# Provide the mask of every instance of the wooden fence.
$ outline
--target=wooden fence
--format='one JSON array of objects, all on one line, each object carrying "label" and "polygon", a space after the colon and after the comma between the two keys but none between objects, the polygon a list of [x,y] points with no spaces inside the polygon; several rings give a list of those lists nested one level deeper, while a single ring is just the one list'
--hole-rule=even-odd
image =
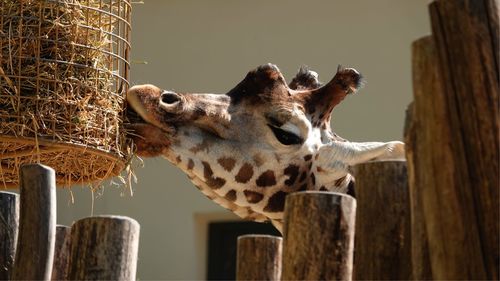
[{"label": "wooden fence", "polygon": [[56,215],[55,174],[54,170],[46,166],[38,164],[22,165],[20,176],[20,194],[5,192],[0,192],[0,280],[135,280],[139,237],[139,224],[134,220],[126,217],[112,216],[89,217],[76,221],[71,227],[63,226],[56,226]]}]

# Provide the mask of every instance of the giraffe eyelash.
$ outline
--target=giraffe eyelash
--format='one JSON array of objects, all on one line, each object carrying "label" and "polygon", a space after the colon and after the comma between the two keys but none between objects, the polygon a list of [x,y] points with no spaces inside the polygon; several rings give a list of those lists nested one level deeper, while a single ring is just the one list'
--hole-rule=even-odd
[{"label": "giraffe eyelash", "polygon": [[295,134],[284,130],[274,126],[268,124],[268,126],[272,131],[275,136],[278,140],[278,141],[284,145],[294,145],[301,144],[303,143],[303,139]]}]

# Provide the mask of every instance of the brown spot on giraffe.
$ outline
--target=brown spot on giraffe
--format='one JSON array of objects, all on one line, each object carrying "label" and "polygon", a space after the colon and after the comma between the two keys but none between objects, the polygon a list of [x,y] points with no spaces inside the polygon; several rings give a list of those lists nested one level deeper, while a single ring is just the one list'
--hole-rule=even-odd
[{"label": "brown spot on giraffe", "polygon": [[182,162],[182,159],[180,155],[179,154],[176,158],[176,163],[178,164]]},{"label": "brown spot on giraffe", "polygon": [[234,158],[226,157],[221,157],[223,158],[219,158],[217,161],[226,171],[231,172],[234,167],[236,163],[236,161]]},{"label": "brown spot on giraffe", "polygon": [[312,154],[309,154],[304,156],[304,161],[306,161],[306,162],[311,160],[312,158]]},{"label": "brown spot on giraffe", "polygon": [[317,166],[316,170],[317,168],[317,172],[323,172],[324,170],[319,166]]},{"label": "brown spot on giraffe", "polygon": [[205,161],[202,161],[202,164],[204,168],[203,173],[204,171],[204,178],[207,179],[212,177],[213,176],[213,172],[211,168],[209,163]]},{"label": "brown spot on giraffe", "polygon": [[285,183],[287,186],[291,186],[294,185],[299,173],[299,168],[297,165],[291,164],[284,170],[284,174],[289,176],[289,177],[286,181],[285,179]]},{"label": "brown spot on giraffe", "polygon": [[261,193],[253,191],[247,190],[246,191],[245,189],[244,194],[248,203],[254,204],[260,202],[264,197],[265,196]]},{"label": "brown spot on giraffe", "polygon": [[287,193],[282,191],[278,191],[269,198],[268,203],[264,209],[264,211],[269,212],[282,212],[284,209],[285,198],[288,194]]},{"label": "brown spot on giraffe", "polygon": [[233,201],[232,202],[236,201],[237,195],[236,190],[233,189],[233,190],[228,191],[224,197],[226,199],[229,201]]},{"label": "brown spot on giraffe", "polygon": [[321,186],[319,190],[322,191],[329,191],[325,186]]},{"label": "brown spot on giraffe", "polygon": [[226,180],[222,178],[218,177],[216,178],[211,178],[206,180],[206,184],[213,189],[218,189],[222,187],[226,182]]},{"label": "brown spot on giraffe", "polygon": [[252,165],[251,165],[248,163],[244,163],[239,170],[235,177],[235,181],[239,183],[247,183],[252,177],[254,172],[253,169]]},{"label": "brown spot on giraffe", "polygon": [[276,180],[274,171],[270,170],[267,170],[258,177],[256,181],[257,186],[262,187],[274,186],[276,184]]},{"label": "brown spot on giraffe", "polygon": [[194,167],[194,162],[191,158],[190,160],[189,158],[187,168],[188,170],[192,170]]},{"label": "brown spot on giraffe", "polygon": [[317,185],[316,184],[316,181],[315,174],[313,173],[311,173],[310,177],[312,185],[313,186]]},{"label": "brown spot on giraffe", "polygon": [[206,184],[213,189],[218,189],[222,187],[226,182],[226,180],[222,178],[218,177],[213,177],[213,172],[211,168],[209,163],[203,160],[202,164],[204,168],[204,176]]}]

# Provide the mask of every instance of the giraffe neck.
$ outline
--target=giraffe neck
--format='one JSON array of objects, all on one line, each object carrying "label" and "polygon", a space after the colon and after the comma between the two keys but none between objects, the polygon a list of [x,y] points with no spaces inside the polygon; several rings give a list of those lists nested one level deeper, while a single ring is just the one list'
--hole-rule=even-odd
[{"label": "giraffe neck", "polygon": [[322,181],[323,177],[318,177],[319,174],[325,172],[313,164],[318,155],[312,153],[290,159],[287,155],[281,155],[257,152],[243,155],[238,150],[225,147],[219,147],[216,139],[199,135],[197,129],[187,128],[180,128],[175,139],[165,155],[167,159],[186,173],[195,186],[206,196],[211,200],[241,217],[255,221],[276,220],[281,220],[283,216],[283,210],[286,195],[292,192],[307,190],[320,190],[345,192],[350,181],[350,177],[347,172],[335,174],[328,177],[330,182]]}]

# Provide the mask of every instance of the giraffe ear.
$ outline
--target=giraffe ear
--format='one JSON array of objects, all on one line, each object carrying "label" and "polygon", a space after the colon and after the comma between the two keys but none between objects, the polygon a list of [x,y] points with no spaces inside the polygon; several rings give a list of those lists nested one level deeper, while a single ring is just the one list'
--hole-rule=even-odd
[{"label": "giraffe ear", "polygon": [[288,94],[288,87],[283,76],[277,66],[272,64],[265,64],[249,72],[243,80],[227,94],[232,98],[232,102],[237,103],[246,98],[260,98],[264,100],[269,100],[284,94]]},{"label": "giraffe ear", "polygon": [[318,74],[314,71],[310,70],[307,66],[302,66],[297,74],[290,83],[288,88],[295,90],[311,90],[315,89],[320,88],[322,84],[321,83],[318,79]]}]

